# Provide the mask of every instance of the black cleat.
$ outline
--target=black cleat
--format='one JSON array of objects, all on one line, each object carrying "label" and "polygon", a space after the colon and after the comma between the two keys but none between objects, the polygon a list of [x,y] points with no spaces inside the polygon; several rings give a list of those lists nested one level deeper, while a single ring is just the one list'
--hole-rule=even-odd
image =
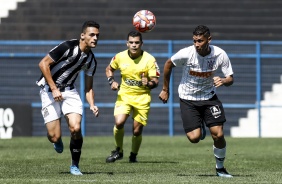
[{"label": "black cleat", "polygon": [[123,158],[123,152],[119,152],[120,148],[116,148],[116,150],[113,150],[110,155],[110,157],[109,155],[106,159],[106,163],[111,163],[117,161],[115,160],[119,160]]},{"label": "black cleat", "polygon": [[216,172],[217,176],[222,177],[228,178],[232,178],[233,176],[227,172],[226,168],[222,167],[224,168],[217,169],[216,167]]},{"label": "black cleat", "polygon": [[134,163],[138,162],[136,158],[137,154],[131,152],[129,157],[129,161],[130,163]]}]

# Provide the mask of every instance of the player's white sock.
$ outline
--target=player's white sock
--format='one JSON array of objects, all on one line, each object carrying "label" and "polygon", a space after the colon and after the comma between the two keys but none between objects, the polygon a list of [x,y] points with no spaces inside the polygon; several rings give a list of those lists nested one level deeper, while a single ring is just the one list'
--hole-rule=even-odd
[{"label": "player's white sock", "polygon": [[216,168],[223,168],[224,166],[224,161],[226,153],[226,147],[221,149],[217,148],[213,145],[213,149],[216,162]]}]

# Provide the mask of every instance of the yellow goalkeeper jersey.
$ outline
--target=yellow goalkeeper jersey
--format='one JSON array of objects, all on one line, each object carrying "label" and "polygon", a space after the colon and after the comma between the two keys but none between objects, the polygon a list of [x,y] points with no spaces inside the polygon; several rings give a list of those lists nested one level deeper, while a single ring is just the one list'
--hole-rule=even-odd
[{"label": "yellow goalkeeper jersey", "polygon": [[113,69],[118,70],[119,68],[121,75],[121,82],[120,87],[119,94],[125,93],[130,94],[135,94],[150,93],[150,89],[146,86],[142,86],[141,77],[143,72],[145,77],[148,77],[148,81],[150,77],[159,77],[160,75],[160,71],[155,58],[150,54],[144,50],[141,56],[135,59],[132,59],[129,57],[128,50],[125,50],[115,55],[112,59],[110,65]]}]

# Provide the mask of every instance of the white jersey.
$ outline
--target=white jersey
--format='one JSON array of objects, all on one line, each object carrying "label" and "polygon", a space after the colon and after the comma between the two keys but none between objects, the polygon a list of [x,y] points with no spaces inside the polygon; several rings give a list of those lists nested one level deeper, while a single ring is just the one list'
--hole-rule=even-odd
[{"label": "white jersey", "polygon": [[181,81],[178,90],[180,99],[197,101],[200,100],[207,100],[213,97],[216,91],[216,88],[213,84],[213,78],[215,74],[217,69],[220,68],[225,77],[228,76],[233,75],[233,72],[230,60],[225,51],[220,48],[216,46],[210,45],[211,50],[210,54],[204,57],[200,56],[195,49],[194,45],[187,47],[180,50],[175,54],[171,58],[171,60],[176,67],[178,66],[183,67],[183,71]]}]

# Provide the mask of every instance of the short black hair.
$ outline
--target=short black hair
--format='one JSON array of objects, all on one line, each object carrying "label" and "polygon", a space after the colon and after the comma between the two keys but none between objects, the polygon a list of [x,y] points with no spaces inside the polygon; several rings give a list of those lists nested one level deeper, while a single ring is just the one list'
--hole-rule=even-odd
[{"label": "short black hair", "polygon": [[97,22],[89,20],[90,21],[85,21],[82,27],[82,33],[84,33],[87,28],[90,27],[94,27],[98,29],[100,28],[100,26]]},{"label": "short black hair", "polygon": [[129,37],[140,37],[140,41],[142,42],[142,34],[139,32],[134,30],[132,31],[131,31],[128,33],[127,40],[129,40]]},{"label": "short black hair", "polygon": [[211,36],[210,35],[210,31],[208,27],[203,25],[200,25],[196,27],[193,32],[193,35],[203,35],[207,37]]}]

